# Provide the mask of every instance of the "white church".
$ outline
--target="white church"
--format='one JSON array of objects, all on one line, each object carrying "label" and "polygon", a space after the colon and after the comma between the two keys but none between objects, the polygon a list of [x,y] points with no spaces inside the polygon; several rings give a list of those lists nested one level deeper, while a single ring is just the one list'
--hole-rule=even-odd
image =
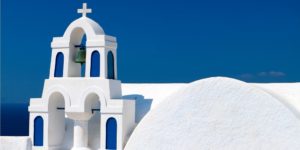
[{"label": "white church", "polygon": [[97,150],[112,149],[141,150],[192,149],[196,150],[203,149],[211,149],[215,150],[224,149],[233,149],[300,150],[300,83],[270,83],[266,84],[248,83],[234,79],[223,77],[214,77],[203,79],[190,83],[138,84],[122,83],[118,80],[117,71],[117,42],[116,37],[107,35],[99,24],[86,16],[93,11],[84,3],[83,8],[77,10],[82,16],[70,24],[65,31],[62,37],[54,37],[51,43],[52,50],[49,79],[45,80],[41,98],[31,98],[28,110],[30,114],[29,127],[29,137],[0,137],[0,150]]},{"label": "white church", "polygon": [[[65,122],[66,117],[74,122],[72,150],[89,150],[88,142],[95,139],[89,135],[89,121],[96,112],[99,111],[99,122],[100,130],[91,132],[98,132],[100,139],[100,149],[122,149],[135,126],[135,100],[122,99],[121,83],[117,78],[117,42],[115,37],[106,35],[100,25],[91,19],[87,17],[87,13],[91,13],[91,9],[87,9],[87,5],[83,3],[83,8],[77,11],[83,15],[81,17],[70,24],[62,37],[54,37],[51,45],[52,51],[50,71],[49,79],[45,80],[42,97],[31,99],[29,108],[30,116],[30,136],[33,142],[33,147],[38,148],[42,147],[46,149],[60,149],[64,141],[66,125]],[[85,34],[86,38],[86,43],[82,43],[82,39]]]}]

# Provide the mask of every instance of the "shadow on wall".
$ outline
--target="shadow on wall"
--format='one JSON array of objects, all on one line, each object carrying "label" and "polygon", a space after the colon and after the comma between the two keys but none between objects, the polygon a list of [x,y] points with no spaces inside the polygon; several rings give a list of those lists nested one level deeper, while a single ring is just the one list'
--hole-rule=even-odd
[{"label": "shadow on wall", "polygon": [[126,95],[121,98],[126,99],[132,99],[130,100],[134,99],[135,101],[135,122],[138,123],[139,123],[142,118],[147,114],[151,107],[153,99],[145,99],[143,95],[135,94],[131,94],[133,95]]},{"label": "shadow on wall", "polygon": [[73,139],[74,125],[74,121],[72,119],[66,118],[65,119],[65,124],[66,122],[65,129],[65,135],[63,143],[62,141],[63,144],[63,148],[66,149],[71,149],[73,145]]},{"label": "shadow on wall", "polygon": [[[100,112],[98,111],[96,111],[92,114],[94,114],[91,118],[88,123],[88,145],[92,150],[96,150],[100,149],[100,122]],[[65,130],[66,135],[65,133],[64,141],[62,141],[62,146],[63,144],[62,150],[71,150],[74,144],[74,135],[73,137],[74,131],[74,122],[72,119],[66,118],[65,119],[66,123]]]}]

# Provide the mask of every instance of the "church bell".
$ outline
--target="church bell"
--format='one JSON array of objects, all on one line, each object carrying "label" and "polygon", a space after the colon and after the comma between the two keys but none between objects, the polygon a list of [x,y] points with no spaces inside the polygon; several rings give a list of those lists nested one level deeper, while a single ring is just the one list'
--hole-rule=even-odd
[{"label": "church bell", "polygon": [[74,47],[79,47],[79,49],[76,54],[75,61],[77,63],[81,63],[81,64],[85,63],[86,53],[86,47],[83,45],[77,45]]}]

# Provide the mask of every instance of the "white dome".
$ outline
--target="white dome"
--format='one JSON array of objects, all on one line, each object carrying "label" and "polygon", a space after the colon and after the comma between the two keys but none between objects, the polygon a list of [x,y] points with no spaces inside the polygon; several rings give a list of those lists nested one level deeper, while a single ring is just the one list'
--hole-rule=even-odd
[{"label": "white dome", "polygon": [[154,109],[149,112],[140,122],[133,132],[125,148],[126,150],[143,149],[238,149],[300,149],[300,120],[285,106],[277,99],[268,93],[257,87],[240,81],[227,78],[209,78],[203,80],[197,81],[190,84],[180,90],[163,101]]}]

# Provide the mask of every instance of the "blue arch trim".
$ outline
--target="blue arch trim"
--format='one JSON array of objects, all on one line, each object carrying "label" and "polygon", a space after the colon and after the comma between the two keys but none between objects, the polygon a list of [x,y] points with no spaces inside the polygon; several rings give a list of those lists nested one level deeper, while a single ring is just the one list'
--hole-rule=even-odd
[{"label": "blue arch trim", "polygon": [[117,141],[117,123],[115,118],[110,118],[107,120],[106,127],[106,149],[116,149]]},{"label": "blue arch trim", "polygon": [[110,51],[109,50],[107,57],[107,63],[108,67],[107,65],[108,69],[108,79],[115,79],[114,71],[115,73],[114,68],[114,56],[112,52]]},{"label": "blue arch trim", "polygon": [[99,77],[100,75],[100,55],[98,51],[93,51],[91,57],[91,61],[90,76],[93,77]]},{"label": "blue arch trim", "polygon": [[39,116],[35,118],[34,121],[34,146],[43,146],[43,118],[40,116]]},{"label": "blue arch trim", "polygon": [[55,66],[54,77],[62,77],[63,75],[63,70],[64,60],[64,56],[62,52],[58,52],[60,53],[57,53],[56,57]]}]

